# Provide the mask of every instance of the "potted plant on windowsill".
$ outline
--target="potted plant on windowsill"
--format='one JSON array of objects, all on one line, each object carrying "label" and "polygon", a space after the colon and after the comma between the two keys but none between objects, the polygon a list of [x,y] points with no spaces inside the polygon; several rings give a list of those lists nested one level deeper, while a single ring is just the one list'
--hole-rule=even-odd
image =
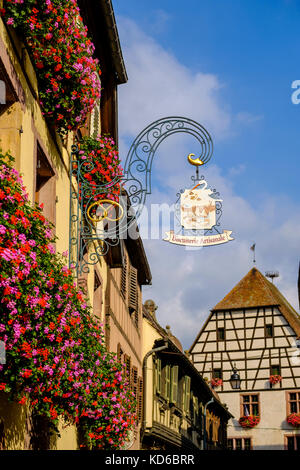
[{"label": "potted plant on windowsill", "polygon": [[223,380],[220,378],[212,378],[210,382],[212,388],[216,388],[223,385]]},{"label": "potted plant on windowsill", "polygon": [[260,417],[258,416],[253,415],[250,415],[246,416],[242,416],[239,420],[239,424],[244,428],[252,428],[256,426],[257,426],[260,421]]},{"label": "potted plant on windowsill", "polygon": [[286,421],[294,427],[299,428],[300,428],[300,413],[292,413],[288,415]]},{"label": "potted plant on windowsill", "polygon": [[281,382],[282,378],[280,375],[271,375],[269,379],[271,389],[275,384],[276,384]]}]

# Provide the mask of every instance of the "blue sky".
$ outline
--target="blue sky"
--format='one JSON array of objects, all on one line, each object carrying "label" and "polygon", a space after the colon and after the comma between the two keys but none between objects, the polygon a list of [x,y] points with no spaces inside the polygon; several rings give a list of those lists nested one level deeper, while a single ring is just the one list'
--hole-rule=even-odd
[{"label": "blue sky", "polygon": [[[258,268],[263,272],[270,269],[279,269],[281,274],[278,286],[297,309],[296,277],[300,253],[298,240],[300,235],[299,218],[300,105],[294,105],[291,100],[292,82],[300,78],[298,51],[300,15],[300,0],[221,0],[176,2],[167,0],[161,1],[114,0],[113,4],[129,79],[127,84],[119,87],[119,125],[121,154],[126,154],[128,144],[142,128],[157,118],[175,114],[193,118],[205,126],[213,137],[215,149],[213,158],[204,173],[210,176],[212,186],[221,189],[225,207],[224,220],[227,229],[234,228],[236,240],[227,246],[206,249],[197,255],[185,252],[179,247],[168,247],[161,241],[145,241],[153,276],[153,286],[147,297],[153,297],[161,307],[162,323],[167,322],[176,308],[180,312],[173,328],[180,332],[182,314],[191,316],[182,337],[186,348],[192,342],[194,333],[209,311],[251,267],[251,254],[247,251],[254,240],[257,244]],[[184,186],[191,171],[186,167],[185,155],[195,150],[175,139],[160,151],[167,155],[155,161],[153,174],[154,182],[153,201],[170,202],[179,185]],[[186,287],[179,274],[160,287],[170,268],[167,262],[171,253],[180,268],[188,270]],[[204,286],[203,291],[190,288],[191,281],[200,277]],[[168,158],[176,159],[173,175]],[[194,260],[200,256],[202,268]],[[170,302],[166,292],[177,301]],[[162,173],[166,191],[162,191]],[[232,267],[232,256],[236,259],[236,266]]]}]

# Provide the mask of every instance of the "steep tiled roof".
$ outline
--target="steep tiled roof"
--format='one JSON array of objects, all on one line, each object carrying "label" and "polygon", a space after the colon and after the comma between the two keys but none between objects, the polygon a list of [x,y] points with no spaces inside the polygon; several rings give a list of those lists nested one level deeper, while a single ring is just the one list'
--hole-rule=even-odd
[{"label": "steep tiled roof", "polygon": [[245,308],[269,306],[279,306],[281,312],[287,321],[299,337],[300,335],[300,316],[280,292],[277,287],[265,278],[256,268],[252,268],[242,280],[212,309],[212,311]]}]

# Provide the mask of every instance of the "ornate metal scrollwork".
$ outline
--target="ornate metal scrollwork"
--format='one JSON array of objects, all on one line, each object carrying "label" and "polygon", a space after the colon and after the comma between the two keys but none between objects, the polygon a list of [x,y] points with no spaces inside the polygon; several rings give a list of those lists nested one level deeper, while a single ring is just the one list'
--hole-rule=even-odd
[{"label": "ornate metal scrollwork", "polygon": [[176,133],[183,133],[193,135],[200,145],[199,157],[203,164],[208,162],[212,156],[213,152],[213,142],[211,137],[205,128],[195,121],[187,118],[174,116],[176,117],[171,117],[163,118],[152,123],[143,130],[134,140],[130,148],[126,159],[124,171],[124,186],[130,196],[131,203],[136,211],[136,217],[139,217],[146,200],[147,195],[151,193],[151,171],[153,159],[159,145],[169,136]]},{"label": "ornate metal scrollwork", "polygon": [[[92,172],[95,167],[93,161],[81,158],[77,145],[72,146],[70,166],[70,224],[69,247],[69,266],[74,268],[76,277],[89,271],[89,265],[96,264],[99,257],[105,255],[110,247],[118,244],[121,236],[126,232],[132,223],[140,217],[147,195],[151,193],[151,169],[154,156],[160,144],[168,137],[176,133],[183,133],[193,135],[200,145],[197,161],[203,164],[209,161],[213,152],[213,143],[211,137],[204,127],[195,121],[187,118],[174,116],[160,119],[147,126],[134,140],[129,150],[125,163],[124,174],[123,178],[117,177],[108,184],[91,185],[85,175]],[[118,183],[124,188],[130,201],[131,211],[127,213],[127,198],[122,198],[117,202],[110,199],[111,188]],[[94,250],[91,254],[88,246],[94,243]],[[109,215],[114,208],[115,212],[114,216]]]}]

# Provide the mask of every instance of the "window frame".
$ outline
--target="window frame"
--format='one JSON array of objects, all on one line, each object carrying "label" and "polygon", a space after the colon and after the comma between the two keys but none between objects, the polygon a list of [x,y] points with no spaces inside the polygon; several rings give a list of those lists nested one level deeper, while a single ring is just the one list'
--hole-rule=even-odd
[{"label": "window frame", "polygon": [[58,201],[57,196],[57,189],[56,185],[57,173],[52,161],[38,134],[35,131],[34,154],[34,169],[33,178],[34,200],[39,206],[43,204],[43,214],[54,226],[52,231],[55,235],[56,229],[56,205]]},{"label": "window frame", "polygon": [[[236,451],[236,440],[241,440],[242,442],[242,449],[240,450],[244,451],[253,450],[253,437],[251,436],[244,436],[246,437],[240,436],[235,436],[231,437],[231,436],[227,438],[226,449],[231,451]],[[250,449],[245,449],[245,440],[250,440]],[[228,441],[229,441],[232,440],[233,442],[233,444],[232,449],[228,449]]]},{"label": "window frame", "polygon": [[294,449],[291,450],[294,451],[300,451],[300,442],[299,445],[299,449],[297,449],[297,437],[300,438],[300,434],[293,434],[289,433],[291,434],[284,434],[284,448],[285,450],[289,450],[288,447],[288,440],[289,438],[293,438],[294,444]]},{"label": "window frame", "polygon": [[[226,326],[217,328],[216,333],[216,337],[217,341],[225,341],[226,339],[226,331],[225,327]],[[224,337],[220,338],[219,335],[220,337],[219,332],[221,331],[223,331],[222,336]]]},{"label": "window frame", "polygon": [[297,412],[296,410],[295,413],[299,413],[300,413],[300,389],[295,389],[297,390],[290,390],[286,391],[286,412],[287,416],[292,413],[293,413],[295,412],[293,411],[291,411],[291,407],[290,406],[291,400],[289,399],[289,395],[293,393],[295,393],[298,395],[296,400],[292,400],[292,402],[296,402]]},{"label": "window frame", "polygon": [[[274,338],[274,324],[272,323],[266,323],[265,326],[265,338]],[[268,327],[271,327],[272,329],[272,333],[270,336],[268,333]]]},{"label": "window frame", "polygon": [[[212,371],[212,378],[215,379],[222,379],[223,381],[223,373],[222,368],[214,368]],[[215,371],[218,371],[220,374],[220,376],[216,376],[215,373]]]},{"label": "window frame", "polygon": [[[273,375],[280,375],[281,377],[281,368],[280,364],[271,364],[270,367],[270,376]],[[276,373],[272,372],[272,368],[275,367],[273,368],[278,368],[278,373]]]},{"label": "window frame", "polygon": [[244,398],[242,397],[248,396],[252,397],[253,396],[257,396],[259,401],[252,403],[251,397],[249,402],[250,410],[249,415],[250,415],[254,416],[253,411],[252,405],[254,404],[258,404],[258,415],[254,415],[260,417],[261,417],[261,408],[260,393],[243,393],[241,394],[240,395],[240,417],[241,417],[245,416],[244,409],[244,405],[248,403],[244,403]]}]

